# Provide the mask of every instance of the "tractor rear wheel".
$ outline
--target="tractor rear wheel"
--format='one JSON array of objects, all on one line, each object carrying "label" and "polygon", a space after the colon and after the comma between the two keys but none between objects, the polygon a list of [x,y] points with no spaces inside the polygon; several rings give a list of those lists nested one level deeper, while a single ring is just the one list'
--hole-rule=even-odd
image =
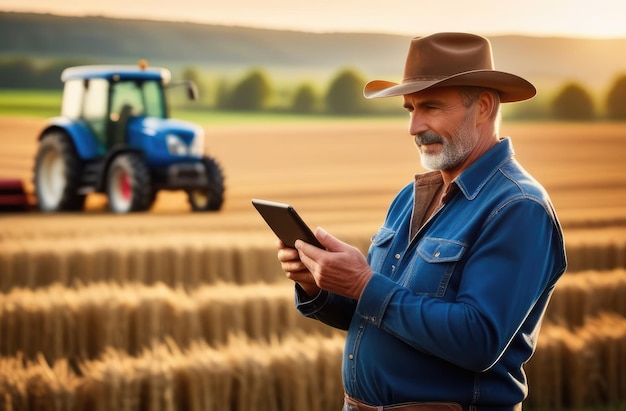
[{"label": "tractor rear wheel", "polygon": [[153,197],[152,193],[150,173],[146,165],[138,154],[134,153],[123,153],[114,158],[108,170],[106,185],[108,200],[108,206],[110,210],[115,213],[124,213],[140,211],[145,211],[151,206]]},{"label": "tractor rear wheel", "polygon": [[205,188],[193,189],[187,190],[188,200],[193,211],[216,211],[220,209],[223,203],[224,193],[224,177],[221,168],[215,159],[208,157],[204,157],[203,162],[208,182],[208,186]]},{"label": "tractor rear wheel", "polygon": [[64,131],[55,130],[45,133],[40,142],[35,161],[34,178],[34,184],[38,207],[41,211],[48,212],[81,210],[84,206],[85,195],[79,194],[81,176],[83,165],[69,136]]}]

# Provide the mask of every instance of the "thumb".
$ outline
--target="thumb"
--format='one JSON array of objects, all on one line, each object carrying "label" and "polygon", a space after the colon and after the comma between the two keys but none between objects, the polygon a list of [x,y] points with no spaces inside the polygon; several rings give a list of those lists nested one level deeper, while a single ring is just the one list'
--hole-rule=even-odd
[{"label": "thumb", "polygon": [[317,227],[315,234],[316,237],[325,248],[329,251],[342,251],[345,247],[347,245],[320,227]]}]

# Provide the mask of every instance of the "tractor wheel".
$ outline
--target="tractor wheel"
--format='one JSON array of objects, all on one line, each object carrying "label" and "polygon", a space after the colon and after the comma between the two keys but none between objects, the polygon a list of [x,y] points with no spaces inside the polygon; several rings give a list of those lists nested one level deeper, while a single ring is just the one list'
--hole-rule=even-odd
[{"label": "tractor wheel", "polygon": [[108,170],[106,184],[106,188],[108,199],[108,206],[110,210],[115,213],[124,213],[140,211],[145,211],[151,206],[152,194],[150,173],[147,167],[139,155],[135,153],[123,153],[114,158]]},{"label": "tractor wheel", "polygon": [[224,178],[221,168],[214,158],[208,157],[204,157],[203,162],[208,181],[208,187],[204,188],[187,190],[188,200],[193,211],[216,211],[220,209],[223,203],[224,193]]},{"label": "tractor wheel", "polygon": [[78,193],[80,185],[83,164],[76,151],[72,141],[66,133],[61,131],[49,131],[41,139],[35,161],[34,178],[34,184],[38,206],[40,210],[45,212],[68,211],[76,211],[84,208],[85,196]]}]

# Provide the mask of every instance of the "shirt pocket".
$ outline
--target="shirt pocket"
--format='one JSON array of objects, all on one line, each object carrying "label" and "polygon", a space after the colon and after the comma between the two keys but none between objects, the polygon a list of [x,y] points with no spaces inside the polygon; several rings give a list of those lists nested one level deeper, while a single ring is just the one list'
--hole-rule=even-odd
[{"label": "shirt pocket", "polygon": [[368,255],[368,261],[372,270],[376,273],[382,273],[383,265],[391,247],[392,241],[396,234],[396,232],[382,226],[377,233],[372,237]]},{"label": "shirt pocket", "polygon": [[466,249],[466,244],[457,241],[438,238],[424,238],[419,243],[410,265],[406,278],[403,285],[411,289],[417,294],[438,297],[443,297],[447,289],[451,277],[457,265],[461,259]]}]

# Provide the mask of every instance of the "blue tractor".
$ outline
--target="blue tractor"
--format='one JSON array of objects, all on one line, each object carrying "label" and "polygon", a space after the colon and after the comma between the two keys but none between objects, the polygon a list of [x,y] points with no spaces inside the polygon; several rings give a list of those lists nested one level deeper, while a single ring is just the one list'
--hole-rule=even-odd
[{"label": "blue tractor", "polygon": [[196,87],[192,82],[171,83],[169,70],[149,66],[143,61],[136,66],[79,66],[65,69],[61,76],[64,87],[61,116],[50,119],[39,137],[39,146],[35,161],[34,184],[38,207],[45,212],[82,210],[88,193],[106,193],[110,210],[116,214],[149,210],[153,204],[159,190],[184,190],[193,211],[216,211],[222,207],[224,194],[224,179],[221,167],[215,159],[205,155],[203,128],[197,125],[169,118],[165,89],[178,85],[185,85],[190,99],[197,99]]}]

